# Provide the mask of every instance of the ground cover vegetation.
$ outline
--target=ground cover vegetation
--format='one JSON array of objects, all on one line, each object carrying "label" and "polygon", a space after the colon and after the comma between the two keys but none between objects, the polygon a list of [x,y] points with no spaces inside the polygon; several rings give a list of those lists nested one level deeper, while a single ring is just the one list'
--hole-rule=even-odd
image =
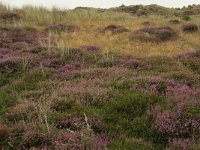
[{"label": "ground cover vegetation", "polygon": [[193,5],[179,9],[166,8],[155,5],[144,6],[140,5],[134,6],[121,6],[116,8],[104,9],[85,8],[81,7],[71,10],[60,10],[56,8],[50,10],[28,6],[18,9],[12,9],[0,4],[0,149],[61,149],[88,150],[93,149],[102,150],[106,149],[133,150],[154,150],[171,149],[196,150],[200,149],[200,33],[199,29],[200,21],[200,5]]}]

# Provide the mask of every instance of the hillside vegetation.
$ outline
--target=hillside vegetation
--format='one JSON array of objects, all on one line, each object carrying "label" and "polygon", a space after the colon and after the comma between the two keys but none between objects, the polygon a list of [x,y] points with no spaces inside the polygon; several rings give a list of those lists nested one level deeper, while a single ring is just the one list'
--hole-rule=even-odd
[{"label": "hillside vegetation", "polygon": [[200,32],[199,28],[200,22],[200,5],[193,5],[179,9],[167,8],[155,5],[122,6],[110,9],[78,8],[71,10],[61,10],[56,8],[49,10],[42,8],[27,6],[20,9],[12,9],[0,4],[0,138],[0,149],[59,149],[64,150],[68,149],[101,150],[107,149],[132,150],[154,150],[171,149],[196,150],[200,149]]}]

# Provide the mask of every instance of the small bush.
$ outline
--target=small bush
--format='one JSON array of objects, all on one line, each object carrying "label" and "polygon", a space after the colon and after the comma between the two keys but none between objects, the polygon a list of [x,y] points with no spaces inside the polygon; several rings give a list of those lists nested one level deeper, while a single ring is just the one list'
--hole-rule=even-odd
[{"label": "small bush", "polygon": [[149,27],[145,27],[147,28],[143,28],[133,32],[131,35],[131,39],[134,40],[144,41],[155,42],[163,42],[171,40],[177,39],[178,36],[175,31],[174,31],[169,27],[161,27],[157,28]]},{"label": "small bush", "polygon": [[122,26],[116,25],[110,24],[112,25],[109,25],[100,31],[103,33],[106,33],[104,32],[109,31],[113,33],[114,34],[119,33],[128,32],[129,30]]},{"label": "small bush", "polygon": [[183,32],[194,33],[192,32],[197,32],[199,29],[198,25],[197,25],[193,23],[187,23],[189,24],[184,24],[182,27]]},{"label": "small bush", "polygon": [[21,147],[26,148],[38,147],[49,144],[50,143],[50,139],[47,137],[48,136],[44,134],[39,131],[27,130],[24,134],[22,140]]},{"label": "small bush", "polygon": [[190,21],[191,19],[191,17],[187,15],[186,15],[182,17],[182,20],[186,21]]},{"label": "small bush", "polygon": [[173,25],[180,24],[181,23],[180,20],[176,19],[172,19],[174,20],[169,20],[169,23]]},{"label": "small bush", "polygon": [[4,20],[5,21],[12,21],[17,20],[18,21],[22,19],[22,16],[20,14],[14,13],[1,13],[0,15],[0,19]]}]

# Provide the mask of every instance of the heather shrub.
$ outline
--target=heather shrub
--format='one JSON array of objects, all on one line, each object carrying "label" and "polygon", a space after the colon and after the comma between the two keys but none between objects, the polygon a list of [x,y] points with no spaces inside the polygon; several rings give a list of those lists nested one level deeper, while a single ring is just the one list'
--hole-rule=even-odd
[{"label": "heather shrub", "polygon": [[103,33],[104,33],[108,31],[112,32],[114,34],[126,32],[129,32],[129,30],[122,26],[112,24],[110,25],[109,25],[103,29],[99,31]]},{"label": "heather shrub", "polygon": [[186,23],[188,24],[184,24],[182,27],[183,32],[194,33],[192,32],[197,32],[199,29],[198,25],[197,25],[193,23]]},{"label": "heather shrub", "polygon": [[195,51],[197,52],[190,52],[190,54],[185,54],[181,56],[179,56],[179,61],[185,66],[191,70],[195,72],[200,73],[200,62],[199,57],[200,59],[199,51]]},{"label": "heather shrub", "polygon": [[180,20],[176,19],[172,19],[174,20],[169,20],[169,23],[173,25],[176,25],[181,23]]},{"label": "heather shrub", "polygon": [[12,12],[8,13],[0,13],[0,19],[2,19],[4,21],[16,21],[14,20],[18,21],[22,19],[22,16],[21,15],[16,13],[10,13]]},{"label": "heather shrub", "polygon": [[27,121],[25,120],[31,120],[37,118],[37,114],[36,110],[37,108],[35,103],[31,102],[29,102],[25,101],[25,102],[22,103],[22,102],[18,104],[13,107],[12,108],[12,109],[4,114],[3,117],[6,118],[7,121],[12,122],[17,122],[21,120]]},{"label": "heather shrub", "polygon": [[137,84],[139,85],[136,86],[137,91],[145,93],[151,93],[165,95],[168,88],[170,87],[174,87],[176,84],[174,80],[166,79],[164,79],[160,77],[152,77],[146,80],[141,79],[143,80]]},{"label": "heather shrub", "polygon": [[134,40],[144,41],[149,42],[147,41],[152,42],[163,42],[171,40],[173,40],[177,39],[178,36],[175,31],[174,31],[169,27],[161,27],[157,28],[153,27],[145,27],[147,28],[143,28],[133,32],[131,35],[131,39]]},{"label": "heather shrub", "polygon": [[22,138],[22,142],[20,143],[20,147],[22,148],[26,148],[39,147],[50,144],[51,141],[49,137],[40,131],[28,130],[26,130]]},{"label": "heather shrub", "polygon": [[[155,125],[156,131],[159,135],[160,139],[163,143],[167,144],[170,139],[178,138],[181,139],[188,139],[192,140],[193,138],[195,139],[199,139],[200,126],[199,124],[200,120],[199,109],[199,102],[195,101],[191,101],[191,97],[178,96],[173,98],[175,99],[173,100],[169,100],[169,106],[163,110],[161,108],[154,106],[149,112],[150,115],[155,122]],[[184,146],[184,144],[183,143],[174,141],[175,146]],[[190,144],[186,144],[185,146],[190,146]],[[173,103],[175,101],[178,103]]]}]

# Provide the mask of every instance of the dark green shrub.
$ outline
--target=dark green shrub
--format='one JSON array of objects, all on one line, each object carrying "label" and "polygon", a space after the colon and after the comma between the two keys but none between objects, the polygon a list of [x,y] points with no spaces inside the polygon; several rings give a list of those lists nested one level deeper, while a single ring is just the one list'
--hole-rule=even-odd
[{"label": "dark green shrub", "polygon": [[182,17],[182,20],[186,21],[190,21],[191,19],[192,18],[188,15],[186,15]]}]

